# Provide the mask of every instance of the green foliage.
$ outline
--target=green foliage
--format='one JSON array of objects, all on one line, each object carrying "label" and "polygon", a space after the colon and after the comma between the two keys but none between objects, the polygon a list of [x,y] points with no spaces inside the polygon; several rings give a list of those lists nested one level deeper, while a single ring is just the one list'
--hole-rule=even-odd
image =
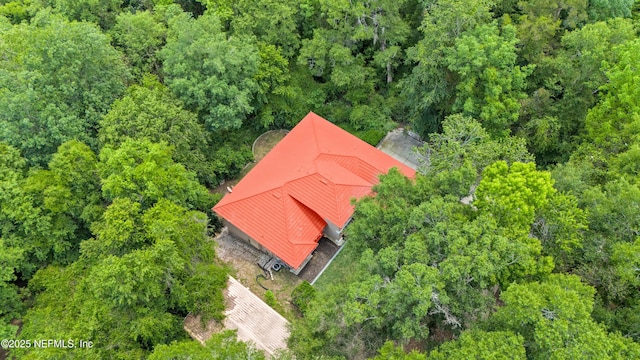
[{"label": "green foliage", "polygon": [[6,19],[10,20],[10,23],[17,24],[21,23],[29,18],[29,10],[27,4],[23,1],[3,1],[0,5],[0,16],[6,17]]},{"label": "green foliage", "polygon": [[90,236],[88,230],[89,224],[100,216],[102,211],[100,205],[99,180],[96,169],[97,163],[95,155],[87,146],[76,141],[71,141],[62,145],[49,164],[49,170],[35,170],[25,177],[19,170],[24,161],[17,157],[17,153],[8,148],[4,179],[0,181],[0,188],[4,188],[0,197],[0,235],[13,246],[24,249],[24,259],[21,263],[20,270],[25,279],[29,279],[37,267],[51,263],[67,264],[76,259],[79,243]]},{"label": "green foliage", "polygon": [[23,260],[23,250],[18,247],[7,246],[2,238],[0,238],[0,336],[4,336],[7,338],[14,338],[19,327],[11,324],[12,319],[19,317],[23,309],[23,305],[19,293],[18,287],[12,283],[17,278],[16,274],[16,270],[20,268],[20,264]]},{"label": "green foliage", "polygon": [[609,82],[600,88],[604,93],[600,102],[589,111],[586,122],[587,131],[590,139],[610,153],[621,153],[628,149],[629,145],[640,141],[637,137],[640,120],[640,90],[636,85],[640,80],[639,60],[636,55],[640,50],[640,40],[634,40],[613,48],[617,58],[616,63],[610,65],[605,68]]},{"label": "green foliage", "polygon": [[391,341],[387,341],[378,351],[378,355],[371,360],[422,360],[426,358],[424,354],[421,354],[416,351],[415,350],[408,354],[406,354],[400,346],[396,347]]},{"label": "green foliage", "polygon": [[[192,273],[185,283],[185,291],[186,295],[182,303],[190,313],[200,314],[203,321],[207,321],[211,319],[215,319],[219,321],[223,320],[224,304],[224,299],[221,290],[225,288],[227,283],[227,271],[219,266],[208,263],[201,263],[196,265]],[[205,258],[205,261],[212,261],[212,258]]]},{"label": "green foliage", "polygon": [[105,1],[91,0],[30,0],[30,10],[34,13],[41,9],[49,7],[53,9],[54,12],[63,16],[70,20],[83,21],[95,23],[99,25],[104,29],[108,29],[113,25],[115,18],[124,0],[109,0]]},{"label": "green foliage", "polygon": [[108,38],[94,25],[87,23],[68,22],[42,11],[32,21],[30,25],[20,24],[0,33],[0,52],[6,54],[0,62],[0,111],[3,115],[0,121],[0,139],[18,148],[31,164],[45,165],[60,144],[68,140],[75,139],[94,145],[95,127],[99,117],[107,111],[110,103],[122,94],[127,73],[119,53],[110,46]]},{"label": "green foliage", "polygon": [[259,51],[260,60],[258,65],[258,69],[254,77],[259,86],[259,91],[256,98],[258,113],[259,124],[265,128],[274,127],[292,126],[305,115],[309,108],[305,109],[307,101],[305,101],[300,86],[291,80],[291,71],[289,68],[289,61],[285,57],[281,49],[273,45],[260,44]]},{"label": "green foliage", "polygon": [[530,63],[538,63],[542,62],[545,56],[558,48],[559,39],[565,29],[575,29],[584,24],[587,19],[587,0],[538,0],[534,1],[523,1],[518,3],[519,10],[523,14],[517,18],[518,37],[521,41],[521,56]]},{"label": "green foliage", "polygon": [[611,50],[612,46],[618,45],[636,37],[632,22],[624,19],[617,18],[602,22],[589,24],[578,30],[567,32],[561,39],[562,48],[554,59],[547,58],[541,66],[554,74],[552,80],[546,81],[543,88],[538,89],[523,104],[520,120],[527,123],[519,134],[528,139],[528,146],[537,157],[539,165],[559,160],[567,160],[571,151],[577,145],[576,136],[584,131],[585,121],[588,110],[597,103],[598,88],[608,82],[604,72],[600,70],[603,61],[612,62],[617,57]]},{"label": "green foliage", "polygon": [[362,130],[386,128],[391,121],[390,113],[394,110],[394,101],[385,102],[385,98],[378,93],[378,89],[391,90],[395,71],[400,66],[402,57],[402,45],[407,42],[411,31],[406,16],[401,10],[410,2],[378,0],[373,2],[363,1],[342,2],[338,1],[321,1],[314,5],[319,7],[319,16],[307,19],[307,21],[316,21],[320,24],[309,33],[310,38],[302,38],[298,60],[298,65],[307,67],[311,74],[331,92],[323,113],[329,118],[339,123],[349,121],[353,128]]},{"label": "green foliage", "polygon": [[620,278],[621,282],[637,288],[640,286],[640,238],[637,238],[634,243],[620,243],[614,245],[612,256],[612,262],[616,269],[616,273]]},{"label": "green foliage", "polygon": [[[206,238],[207,219],[203,213],[192,211],[162,198],[151,209],[143,210],[142,206],[128,199],[116,199],[93,229],[95,238],[82,243],[82,255],[80,260],[63,269],[52,267],[39,271],[30,283],[30,290],[36,295],[34,306],[26,314],[21,336],[28,339],[63,335],[70,338],[91,338],[95,345],[85,357],[105,358],[116,349],[120,358],[144,358],[157,345],[183,339],[182,320],[189,311],[200,311],[204,318],[222,319],[223,303],[222,290],[226,285],[226,270],[212,264],[214,257],[212,245]],[[60,349],[26,350],[30,356],[45,358],[55,356]]]},{"label": "green foliage", "polygon": [[206,7],[207,12],[213,14],[219,18],[224,21],[228,21],[233,15],[233,2],[230,0],[196,0],[200,3]]},{"label": "green foliage", "polygon": [[195,172],[202,183],[210,184],[214,182],[211,165],[205,155],[207,151],[207,142],[203,125],[199,124],[196,115],[182,108],[182,103],[173,96],[170,91],[151,76],[144,78],[143,86],[133,85],[127,91],[126,96],[114,102],[110,110],[102,119],[99,124],[98,140],[100,146],[118,147],[127,139],[141,140],[146,139],[155,143],[163,141],[172,146],[173,150],[172,156],[175,161],[185,166],[187,170]]},{"label": "green foliage", "polygon": [[230,23],[230,32],[237,36],[255,35],[260,43],[269,46],[273,46],[278,49],[281,49],[283,55],[288,59],[292,58],[299,45],[299,36],[297,32],[295,20],[296,8],[293,3],[284,2],[273,0],[262,0],[258,1],[240,0],[232,3],[234,14]]},{"label": "green foliage", "polygon": [[605,20],[609,18],[622,17],[631,17],[631,11],[634,4],[634,0],[590,0],[588,9],[589,19],[593,21],[601,20]]},{"label": "green foliage", "polygon": [[[460,114],[456,114],[446,117],[442,124],[442,132],[431,134],[428,142],[422,151],[426,158],[426,162],[421,170],[423,173],[436,175],[444,174],[449,171],[462,170],[469,165],[479,181],[480,174],[487,166],[499,160],[504,161],[509,164],[516,162],[532,162],[533,158],[527,151],[524,140],[516,137],[508,137],[498,140],[493,140],[478,121]],[[464,195],[468,195],[469,187],[464,190]]]},{"label": "green foliage", "polygon": [[95,261],[104,256],[114,255],[121,256],[148,243],[148,239],[143,236],[141,220],[141,205],[138,203],[126,198],[116,198],[105,211],[100,221],[93,224],[92,229],[95,238],[82,242],[81,250],[83,257],[91,261]]},{"label": "green foliage", "polygon": [[524,230],[526,234],[530,225],[533,221],[536,210],[545,206],[555,191],[550,173],[536,171],[533,163],[522,163],[516,162],[509,166],[503,161],[499,161],[485,168],[482,179],[476,192],[477,200],[473,203],[480,210],[487,211],[493,215],[501,225],[511,227],[515,230]]},{"label": "green foliage", "polygon": [[234,179],[248,163],[253,160],[253,154],[250,145],[244,144],[237,145],[232,143],[230,144],[224,144],[215,150],[214,156],[212,162],[213,171],[216,177],[216,181],[220,182],[226,179]]},{"label": "green foliage", "polygon": [[386,135],[384,131],[382,131],[374,129],[370,129],[366,131],[360,136],[362,140],[373,146],[377,146],[382,140],[385,136]]},{"label": "green foliage", "polygon": [[147,139],[138,140],[126,139],[119,148],[104,147],[101,151],[99,169],[102,180],[102,192],[104,197],[111,201],[117,198],[128,198],[141,204],[145,209],[151,207],[159,200],[164,198],[186,207],[204,210],[210,205],[208,191],[196,181],[194,174],[188,171],[181,165],[175,163],[172,159],[172,149],[165,143],[154,144]]},{"label": "green foliage", "polygon": [[459,339],[445,343],[436,350],[432,351],[427,358],[428,360],[460,359],[527,359],[524,344],[524,339],[520,336],[508,331],[500,332],[486,332],[478,330],[471,330],[463,332]]},{"label": "green foliage", "polygon": [[[553,268],[553,259],[543,255],[542,241],[529,235],[537,213],[556,196],[549,174],[536,171],[533,164],[513,163],[511,173],[505,162],[497,162],[486,169],[477,191],[478,198],[485,197],[484,201],[476,200],[470,205],[464,204],[448,184],[439,182],[443,172],[417,176],[414,184],[392,169],[374,188],[376,197],[366,197],[357,202],[354,219],[346,231],[350,244],[360,254],[357,268],[346,282],[339,282],[320,291],[308,307],[303,319],[294,325],[290,346],[299,355],[319,354],[351,358],[365,354],[369,356],[388,339],[402,343],[428,339],[433,332],[449,332],[456,334],[491,313],[497,292],[511,283],[546,277]],[[570,203],[556,214],[544,213],[545,219],[554,224],[575,211],[576,202]],[[560,242],[565,233],[558,231],[549,234],[545,241]],[[489,203],[509,211],[502,219]],[[490,183],[503,190],[489,196]],[[523,343],[510,340],[497,346],[515,346]],[[491,172],[498,168],[503,169],[497,178]],[[528,207],[526,216],[517,213],[523,207]],[[493,342],[487,342],[487,351],[500,351],[490,347]],[[566,233],[572,234],[571,223],[566,226]],[[470,184],[475,180],[475,172],[471,172]],[[311,337],[313,342],[303,342]]]},{"label": "green foliage", "polygon": [[506,303],[490,319],[490,327],[509,330],[523,337],[528,358],[539,359],[594,358],[610,359],[635,357],[639,355],[640,345],[615,334],[607,334],[603,327],[592,320],[590,315],[593,305],[594,289],[581,283],[578,276],[555,274],[542,283],[512,284],[500,297]]},{"label": "green foliage", "polygon": [[626,242],[632,242],[635,238],[636,229],[640,229],[640,212],[635,208],[640,202],[640,187],[634,184],[630,184],[624,179],[609,182],[602,188],[594,187],[586,191],[583,195],[582,201],[588,206],[589,212],[589,216],[590,230],[602,234],[603,237],[609,239],[613,242],[623,241]]},{"label": "green foliage", "polygon": [[557,269],[566,270],[576,265],[579,255],[579,250],[583,248],[584,236],[585,232],[588,228],[587,215],[585,211],[578,207],[578,201],[573,195],[569,195],[562,193],[558,193],[551,197],[545,206],[537,210],[536,219],[531,229],[531,234],[541,240],[545,254],[553,256]]},{"label": "green foliage", "polygon": [[135,13],[123,12],[117,15],[115,24],[109,33],[113,38],[114,45],[125,54],[125,60],[132,69],[132,73],[139,78],[146,73],[160,74],[161,61],[156,55],[165,41],[167,30],[164,24],[159,21],[153,14],[148,11],[140,11]]},{"label": "green foliage", "polygon": [[[637,1],[627,0],[399,0],[306,0],[298,2],[231,0],[0,0],[0,216],[0,337],[91,339],[94,349],[15,349],[15,358],[201,358],[262,359],[266,356],[227,333],[215,335],[206,346],[187,340],[181,322],[190,311],[206,320],[223,318],[223,296],[228,271],[216,260],[207,213],[219,197],[204,189],[236,177],[252,158],[250,143],[266,128],[291,128],[309,111],[315,111],[373,145],[397,122],[406,124],[429,140],[422,150],[426,160],[415,179],[407,179],[394,170],[382,178],[372,194],[355,203],[354,219],[347,229],[348,247],[314,288],[306,283],[295,289],[291,299],[304,316],[293,322],[289,353],[276,354],[274,358],[391,359],[458,358],[639,358],[640,289],[640,150]],[[267,302],[283,312],[274,293],[267,292]],[[15,319],[23,321],[20,335],[16,333]],[[404,353],[417,347],[427,353]],[[138,84],[128,84],[130,72]]]},{"label": "green foliage", "polygon": [[193,19],[186,12],[175,16],[170,19],[166,46],[161,50],[160,55],[163,60],[163,71],[167,86],[181,99],[188,109],[198,113],[210,130],[221,130],[239,128],[253,110],[252,102],[259,87],[253,79],[258,65],[258,52],[255,46],[247,39],[237,36],[229,38],[222,31],[219,19],[211,13],[207,13],[197,19]]},{"label": "green foliage", "polygon": [[271,290],[267,290],[265,293],[265,301],[267,304],[268,305],[272,307],[276,307],[278,303],[277,302],[277,298],[276,300],[275,296]]},{"label": "green foliage", "polygon": [[456,86],[455,102],[453,104],[453,111],[458,111],[466,115],[478,118],[489,132],[493,134],[505,134],[509,132],[509,126],[517,120],[520,107],[519,101],[527,96],[523,91],[525,87],[525,78],[533,71],[532,67],[521,67],[516,65],[516,48],[517,40],[514,27],[510,25],[500,27],[494,22],[486,25],[480,25],[473,29],[466,32],[454,41],[454,47],[450,49],[445,49],[445,61],[449,70],[457,74],[459,80]]},{"label": "green foliage", "polygon": [[189,359],[194,360],[243,360],[247,359],[264,360],[265,356],[263,352],[255,349],[254,347],[236,339],[236,334],[232,331],[226,331],[212,335],[204,346],[197,342],[192,340],[177,342],[173,342],[168,345],[158,345],[147,359],[152,360],[159,360],[168,359],[185,360]]},{"label": "green foliage", "polygon": [[315,298],[316,294],[316,290],[311,284],[306,281],[304,281],[294,289],[291,295],[292,299],[292,303],[299,309],[302,314],[305,314],[308,308],[310,302]]},{"label": "green foliage", "polygon": [[490,18],[490,10],[493,1],[450,0],[436,1],[433,5],[425,3],[424,17],[420,29],[424,37],[413,47],[407,50],[408,59],[416,64],[412,69],[412,73],[401,83],[403,94],[407,101],[407,105],[416,128],[422,130],[420,135],[425,136],[438,130],[440,121],[447,115],[451,114],[451,107],[454,101],[455,89],[458,80],[450,72],[446,58],[446,54],[463,34],[481,24],[487,23]]}]

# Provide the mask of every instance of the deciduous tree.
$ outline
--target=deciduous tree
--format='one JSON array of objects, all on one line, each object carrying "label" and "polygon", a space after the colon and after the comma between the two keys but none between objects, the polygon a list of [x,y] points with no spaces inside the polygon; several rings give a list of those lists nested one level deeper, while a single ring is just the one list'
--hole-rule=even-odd
[{"label": "deciduous tree", "polygon": [[254,109],[252,103],[258,87],[253,77],[256,73],[259,59],[257,49],[253,41],[249,38],[237,36],[229,37],[222,30],[219,19],[212,13],[207,13],[196,19],[185,13],[175,15],[170,19],[167,43],[160,53],[163,63],[166,84],[190,110],[197,112],[210,130],[221,130],[239,128]]},{"label": "deciduous tree", "polygon": [[46,12],[41,12],[28,24],[20,24],[0,33],[0,51],[7,55],[0,60],[0,111],[3,115],[0,121],[0,139],[16,147],[31,164],[46,165],[59,145],[68,140],[75,139],[94,145],[95,128],[98,120],[108,109],[112,101],[123,93],[127,71],[118,52],[112,48],[107,37],[96,26],[89,23],[69,22]]},{"label": "deciduous tree", "polygon": [[169,90],[152,76],[144,77],[142,84],[131,86],[124,97],[115,101],[107,114],[101,119],[98,139],[100,147],[107,146],[117,149],[126,139],[140,140],[145,139],[157,143],[163,141],[173,147],[172,155],[175,162],[182,164],[187,169],[196,173],[201,183],[212,184],[214,175],[212,166],[205,155],[207,151],[207,139],[204,127],[199,123],[196,115],[184,109],[181,101],[177,100]]},{"label": "deciduous tree", "polygon": [[180,205],[203,210],[210,206],[208,190],[196,181],[195,174],[186,170],[181,164],[176,164],[172,158],[172,148],[165,143],[152,143],[147,138],[139,141],[127,139],[116,149],[109,147],[105,147],[101,150],[99,169],[102,182],[102,193],[106,199],[112,201],[116,198],[127,198],[142,204],[143,208],[149,208],[159,200],[165,198]]},{"label": "deciduous tree", "polygon": [[527,96],[523,91],[525,87],[525,79],[534,68],[530,66],[521,67],[516,64],[516,45],[518,41],[515,35],[515,28],[510,25],[505,25],[499,28],[496,22],[479,26],[466,32],[454,41],[454,46],[444,51],[447,68],[455,73],[459,79],[456,87],[455,100],[453,104],[453,110],[478,119],[491,134],[496,135],[507,134],[511,125],[518,119],[520,107],[520,101]]},{"label": "deciduous tree", "polygon": [[139,11],[134,13],[128,12],[123,12],[117,15],[114,27],[108,32],[113,38],[115,47],[122,50],[125,55],[125,60],[132,69],[132,73],[138,78],[147,73],[160,74],[161,68],[161,61],[158,56],[158,52],[164,44],[166,37],[167,30],[165,25],[156,18],[159,17],[148,11]]}]

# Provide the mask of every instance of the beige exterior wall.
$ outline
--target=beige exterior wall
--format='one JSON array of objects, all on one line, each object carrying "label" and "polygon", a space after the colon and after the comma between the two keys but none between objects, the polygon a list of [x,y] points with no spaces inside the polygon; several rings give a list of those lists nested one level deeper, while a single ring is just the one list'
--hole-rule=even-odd
[{"label": "beige exterior wall", "polygon": [[333,241],[337,241],[342,235],[342,229],[336,225],[330,222],[325,219],[326,225],[323,231],[323,235],[327,238]]},{"label": "beige exterior wall", "polygon": [[241,230],[223,218],[223,223],[228,229],[231,234],[251,245],[255,248],[265,253],[275,256],[269,251]]},{"label": "beige exterior wall", "polygon": [[350,217],[342,228],[341,228],[325,219],[327,224],[323,231],[323,235],[335,243],[340,247],[344,242],[343,238],[343,234],[344,230],[351,220]]}]

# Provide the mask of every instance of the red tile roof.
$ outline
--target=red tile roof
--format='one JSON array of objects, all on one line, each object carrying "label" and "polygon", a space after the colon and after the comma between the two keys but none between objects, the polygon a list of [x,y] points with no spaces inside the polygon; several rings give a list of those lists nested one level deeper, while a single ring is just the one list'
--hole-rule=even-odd
[{"label": "red tile roof", "polygon": [[342,228],[353,214],[353,207],[350,202],[351,198],[359,198],[371,192],[371,187],[378,182],[378,176],[396,166],[405,176],[414,177],[415,171],[354,136],[313,113],[309,114],[257,164],[212,210],[248,235],[294,269],[298,268],[316,247],[327,221]]}]

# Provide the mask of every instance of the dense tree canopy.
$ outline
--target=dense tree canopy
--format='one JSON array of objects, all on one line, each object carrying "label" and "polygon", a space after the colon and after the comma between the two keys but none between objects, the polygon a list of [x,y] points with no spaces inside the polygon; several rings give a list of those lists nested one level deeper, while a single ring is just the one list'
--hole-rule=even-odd
[{"label": "dense tree canopy", "polygon": [[169,90],[152,77],[147,77],[142,85],[134,85],[129,88],[125,96],[113,102],[110,110],[100,121],[98,135],[99,146],[118,147],[128,139],[142,140],[147,139],[153,142],[165,142],[173,147],[173,159],[184,166],[189,170],[194,171],[202,182],[211,183],[212,169],[207,160],[207,141],[204,128],[198,121],[196,115],[184,109],[181,102],[175,98]]},{"label": "dense tree canopy", "polygon": [[343,255],[350,266],[330,285],[300,285],[291,295],[296,312],[289,344],[291,351],[275,358],[387,359],[512,358],[640,358],[640,79],[639,0],[304,0],[296,2],[269,0],[0,0],[0,334],[2,338],[79,338],[95,341],[94,349],[15,349],[8,355],[20,358],[266,358],[263,353],[223,332],[204,345],[188,339],[181,322],[189,311],[217,321],[222,318],[222,292],[229,269],[222,267],[209,236],[220,223],[210,212],[227,180],[236,180],[253,159],[252,143],[265,130],[293,127],[311,110],[375,146],[389,130],[399,126],[421,135],[425,143],[417,150],[424,160],[413,180],[394,170],[383,176],[371,195],[357,200]]},{"label": "dense tree canopy", "polygon": [[28,24],[20,24],[0,33],[0,45],[4,54],[0,68],[0,140],[17,147],[31,164],[45,165],[59,145],[68,140],[77,139],[89,144],[95,144],[95,127],[101,115],[107,111],[111,103],[123,93],[128,71],[123,64],[121,55],[110,45],[109,40],[94,24],[70,22],[42,11]]},{"label": "dense tree canopy", "polygon": [[257,70],[258,60],[257,48],[249,40],[238,36],[227,38],[217,17],[210,12],[196,19],[184,13],[176,15],[169,20],[169,28],[166,46],[162,49],[163,69],[168,87],[192,110],[199,114],[211,130],[239,128],[248,115],[254,110],[251,103],[258,87],[253,77]]}]

